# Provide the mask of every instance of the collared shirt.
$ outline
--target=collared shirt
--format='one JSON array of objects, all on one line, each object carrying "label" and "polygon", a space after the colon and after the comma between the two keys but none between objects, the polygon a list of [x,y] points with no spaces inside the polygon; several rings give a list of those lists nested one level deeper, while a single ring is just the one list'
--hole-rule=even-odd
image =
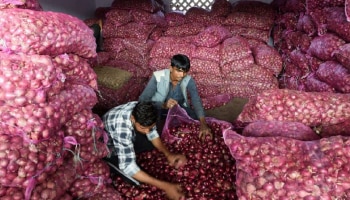
[{"label": "collared shirt", "polygon": [[[130,118],[133,109],[137,103],[137,101],[133,101],[116,107],[107,112],[103,117],[104,125],[109,137],[108,146],[111,150],[111,154],[118,157],[119,169],[130,176],[132,176],[137,173],[140,169],[136,162],[136,156],[133,143],[135,136],[135,130]],[[146,136],[150,141],[158,137],[159,137],[158,133],[156,129],[152,129]]]},{"label": "collared shirt", "polygon": [[[204,107],[203,107],[201,99],[198,92],[197,87],[193,78],[191,77],[186,87],[189,94],[190,95],[191,103],[198,118],[204,117],[205,116]],[[157,90],[157,81],[154,75],[152,75],[152,76],[146,87],[139,98],[140,101],[151,101],[153,96]],[[177,94],[174,96],[170,93],[164,95],[168,97],[167,98],[171,97],[172,98],[179,102],[180,105],[183,105],[184,98],[182,92],[181,92],[180,96],[175,92]],[[161,108],[164,102],[155,102],[158,109],[162,109]],[[182,80],[177,84],[177,88],[180,89],[179,85],[180,85]],[[171,92],[171,87],[169,87],[169,92]],[[176,97],[180,97],[181,98],[179,99]],[[171,82],[168,83],[171,84]]]},{"label": "collared shirt", "polygon": [[180,83],[180,81],[175,87],[170,81],[169,83],[169,88],[170,88],[169,92],[165,101],[167,101],[171,98],[176,100],[177,101],[179,105],[183,105],[183,104],[185,100],[181,90]]}]

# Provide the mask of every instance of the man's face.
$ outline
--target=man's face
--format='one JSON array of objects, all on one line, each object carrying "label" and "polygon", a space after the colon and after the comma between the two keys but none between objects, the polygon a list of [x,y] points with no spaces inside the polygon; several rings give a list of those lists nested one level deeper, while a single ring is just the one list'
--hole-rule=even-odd
[{"label": "man's face", "polygon": [[182,69],[175,67],[171,67],[170,70],[171,74],[170,74],[172,82],[173,81],[181,81],[187,74],[187,72]]},{"label": "man's face", "polygon": [[135,122],[134,125],[135,129],[140,133],[145,134],[147,134],[154,130],[156,126],[156,123],[155,123],[150,126],[143,126],[137,122]]}]

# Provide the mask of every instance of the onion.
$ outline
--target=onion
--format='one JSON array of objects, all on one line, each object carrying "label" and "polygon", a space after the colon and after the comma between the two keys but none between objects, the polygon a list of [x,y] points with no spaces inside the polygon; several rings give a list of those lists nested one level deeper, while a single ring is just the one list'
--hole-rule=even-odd
[{"label": "onion", "polygon": [[[350,189],[350,182],[347,177],[350,172],[350,167],[348,167],[348,160],[344,151],[345,142],[348,146],[349,137],[336,136],[312,141],[303,141],[282,137],[246,137],[239,135],[233,131],[228,131],[224,133],[225,142],[229,146],[231,153],[236,159],[236,163],[239,169],[237,176],[237,192],[240,198],[263,198],[269,196],[277,199],[281,199],[286,196],[297,199],[317,199],[321,196],[326,196],[337,197],[345,195],[345,190]],[[272,157],[271,162],[260,162],[267,155]],[[256,189],[248,191],[246,186],[241,187],[242,183]],[[252,154],[250,149],[255,149],[259,149]],[[343,185],[339,180],[346,180]],[[325,189],[335,187],[331,190]],[[259,163],[258,165],[253,163]]]},{"label": "onion", "polygon": [[[155,177],[167,181],[181,184],[186,195],[186,199],[229,199],[235,196],[234,184],[235,174],[230,172],[235,169],[234,162],[220,135],[222,130],[227,128],[228,124],[214,121],[208,123],[214,135],[214,139],[203,142],[198,140],[199,128],[199,124],[195,123],[189,123],[189,120],[181,119],[185,121],[178,126],[171,127],[171,124],[167,127],[171,135],[178,138],[178,142],[166,143],[170,151],[177,152],[183,152],[187,156],[188,162],[182,168],[178,169],[169,166],[165,157],[159,157],[159,153],[155,150],[150,152],[145,152],[137,155],[137,162],[146,172]],[[126,198],[135,198],[136,195],[133,194],[134,189],[117,178],[115,181],[115,186],[122,196]],[[157,188],[151,195],[155,199],[163,199],[163,192]],[[140,189],[141,193],[152,190],[153,186],[145,185]]]}]

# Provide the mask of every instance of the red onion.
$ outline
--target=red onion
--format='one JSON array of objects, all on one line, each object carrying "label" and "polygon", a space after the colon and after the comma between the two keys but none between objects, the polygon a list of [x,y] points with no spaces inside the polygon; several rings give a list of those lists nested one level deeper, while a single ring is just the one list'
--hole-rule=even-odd
[{"label": "red onion", "polygon": [[[234,198],[235,194],[234,186],[235,178],[235,174],[231,172],[235,170],[234,161],[230,155],[228,150],[220,136],[223,130],[230,127],[229,123],[208,119],[209,125],[214,135],[214,140],[209,139],[202,142],[198,139],[199,129],[199,123],[192,120],[186,117],[181,117],[181,114],[174,115],[170,113],[170,116],[174,116],[173,119],[168,119],[164,128],[167,130],[167,134],[172,135],[174,140],[168,140],[167,145],[170,151],[175,152],[183,152],[187,157],[188,161],[186,165],[178,169],[170,167],[165,157],[160,157],[158,151],[145,152],[137,155],[137,163],[149,174],[159,179],[181,184],[186,194],[186,199],[227,199]],[[126,199],[132,199],[140,196],[139,191],[142,194],[155,188],[148,185],[143,185],[140,187],[134,188],[125,183],[121,179],[115,178],[115,185],[118,192]],[[163,192],[158,189],[154,189],[151,195],[151,199],[163,199]],[[137,194],[134,194],[135,189],[139,190]]]},{"label": "red onion", "polygon": [[[338,136],[311,141],[303,141],[282,137],[246,137],[239,135],[233,131],[229,130],[224,133],[225,144],[230,148],[231,153],[236,160],[236,164],[238,169],[236,182],[237,188],[237,193],[239,198],[267,198],[267,196],[276,199],[280,199],[286,196],[290,198],[317,199],[322,195],[326,198],[333,197],[346,197],[345,191],[350,189],[350,180],[345,178],[350,171],[347,158],[343,148],[349,146],[349,138]],[[265,156],[270,156],[271,162],[262,162]],[[258,149],[252,154],[250,149]],[[335,188],[330,190],[327,188]]]},{"label": "red onion", "polygon": [[66,136],[72,136],[76,139],[78,143],[82,145],[86,144],[90,144],[95,142],[103,136],[104,132],[104,126],[102,121],[100,117],[93,113],[92,113],[91,109],[85,109],[80,112],[72,116],[72,119],[65,123],[62,129],[65,133]]},{"label": "red onion", "polygon": [[[96,43],[92,33],[92,30],[88,27],[80,20],[72,16],[63,13],[34,11],[30,9],[2,9],[0,15],[3,20],[1,20],[1,25],[4,29],[1,33],[1,37],[6,45],[2,45],[1,49],[4,51],[10,50],[14,52],[21,52],[25,54],[35,55],[36,54],[57,55],[68,52],[73,52],[78,55],[89,58],[96,57]],[[66,21],[72,22],[67,25]],[[32,26],[28,26],[25,24],[32,24]],[[51,20],[44,20],[51,17]],[[32,33],[29,35],[24,33]],[[12,42],[16,39],[16,43]]]},{"label": "red onion", "polygon": [[[299,122],[311,127],[324,126],[328,126],[334,124],[341,123],[347,120],[349,115],[345,113],[349,112],[350,103],[350,97],[347,95],[324,92],[305,92],[293,90],[279,89],[281,90],[268,90],[261,93],[258,96],[251,98],[238,117],[237,120],[245,123],[260,120],[265,120],[270,121],[272,120],[294,122]],[[275,109],[277,107],[283,107],[283,112]]]}]

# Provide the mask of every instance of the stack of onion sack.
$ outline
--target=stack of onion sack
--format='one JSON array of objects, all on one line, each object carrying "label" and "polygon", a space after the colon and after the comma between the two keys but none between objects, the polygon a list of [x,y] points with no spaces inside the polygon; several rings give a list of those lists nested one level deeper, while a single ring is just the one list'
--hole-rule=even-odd
[{"label": "stack of onion sack", "polygon": [[263,137],[270,136],[279,136],[290,137],[295,139],[307,141],[320,139],[320,136],[313,131],[310,127],[300,122],[277,121],[276,120],[268,121],[260,120],[248,124],[248,125],[243,128],[242,135],[245,136]]},{"label": "stack of onion sack", "polygon": [[[191,61],[190,75],[194,78],[205,109],[209,109],[225,105],[234,97],[249,98],[262,90],[279,88],[278,81],[276,77],[282,69],[282,58],[276,49],[268,45],[270,30],[273,25],[275,10],[268,4],[254,1],[240,2],[233,5],[225,0],[214,0],[210,11],[194,6],[185,13],[173,12],[164,12],[163,4],[153,0],[132,0],[126,6],[124,1],[115,0],[110,8],[105,9],[105,16],[101,17],[103,21],[104,51],[98,53],[97,64],[121,68],[132,72],[133,76],[122,89],[114,90],[104,87],[99,87],[103,98],[99,99],[99,107],[110,109],[113,105],[137,98],[137,93],[141,93],[153,71],[168,68],[172,56],[179,53],[187,55]],[[146,82],[142,79],[146,77]]]},{"label": "stack of onion sack", "polygon": [[280,84],[280,88],[284,88],[312,92],[323,92],[349,93],[350,89],[347,83],[350,77],[349,70],[349,62],[348,57],[350,37],[349,31],[350,25],[348,21],[348,1],[328,0],[279,1],[275,0],[270,4],[278,6],[280,12],[275,21],[275,26],[273,32],[273,39],[275,48],[278,49],[283,58],[284,70],[279,79]]},{"label": "stack of onion sack", "polygon": [[350,135],[349,129],[350,127],[350,95],[346,94],[323,92],[307,92],[284,89],[280,89],[276,90],[267,90],[250,99],[248,103],[244,107],[234,124],[246,124],[261,120],[266,121],[298,122],[311,128],[322,137],[326,137],[334,135]]},{"label": "stack of onion sack", "polygon": [[7,133],[3,129],[0,138],[0,156],[1,160],[0,173],[1,178],[0,181],[0,199],[29,199],[31,191],[36,184],[44,183],[48,177],[52,175],[63,163],[64,143],[63,136],[63,132],[59,131],[54,135],[47,139],[35,142],[31,141],[20,131],[16,134]]},{"label": "stack of onion sack", "polygon": [[[97,101],[95,90],[97,90],[96,75],[89,65],[89,59],[96,57],[96,46],[92,31],[79,19],[62,13],[46,12],[15,8],[9,8],[0,10],[0,64],[0,168],[0,199],[63,199],[82,198],[94,195],[107,186],[109,174],[108,167],[100,160],[108,153],[101,119],[90,111]],[[90,192],[85,192],[88,187]]]},{"label": "stack of onion sack", "polygon": [[150,0],[133,0],[125,1],[115,0],[105,13],[103,19],[102,33],[103,37],[103,51],[99,52],[96,61],[96,66],[106,66],[121,69],[131,73],[131,78],[118,89],[108,87],[99,83],[100,94],[98,103],[95,110],[103,110],[107,111],[116,106],[130,101],[137,100],[139,96],[145,87],[151,75],[152,71],[148,66],[149,52],[154,43],[154,38],[150,35],[155,32],[160,32],[166,22],[164,18],[163,7],[158,1]]},{"label": "stack of onion sack", "polygon": [[0,9],[15,8],[29,9],[34,10],[40,11],[43,10],[38,0],[0,0]]},{"label": "stack of onion sack", "polygon": [[350,138],[345,136],[334,136],[311,141],[303,141],[285,137],[246,137],[238,134],[234,131],[228,129],[224,134],[224,140],[236,162],[237,171],[236,178],[236,188],[238,197],[243,200],[254,199],[260,199],[264,200],[273,199],[279,199],[283,200],[292,199],[349,199],[350,191],[350,179],[348,175],[350,172],[349,164],[350,156],[349,152],[350,144]]},{"label": "stack of onion sack", "polygon": [[[200,125],[198,121],[191,119],[182,108],[176,106],[170,110],[162,134],[162,139],[168,147],[170,151],[186,155],[188,160],[187,164],[177,169],[173,167],[169,166],[167,159],[163,156],[159,156],[159,152],[155,150],[137,155],[137,161],[141,168],[154,177],[174,183],[180,183],[186,196],[186,199],[198,200],[199,199],[235,199],[235,189],[234,185],[235,177],[235,162],[230,153],[222,138],[222,132],[226,129],[231,128],[232,124],[227,122],[217,120],[213,118],[207,118],[208,125],[212,130],[214,137],[213,141],[207,138],[203,141],[198,139]],[[130,185],[117,178],[115,184],[118,190],[125,199],[164,199],[164,193],[160,190],[149,185],[142,185],[138,187]]]}]

